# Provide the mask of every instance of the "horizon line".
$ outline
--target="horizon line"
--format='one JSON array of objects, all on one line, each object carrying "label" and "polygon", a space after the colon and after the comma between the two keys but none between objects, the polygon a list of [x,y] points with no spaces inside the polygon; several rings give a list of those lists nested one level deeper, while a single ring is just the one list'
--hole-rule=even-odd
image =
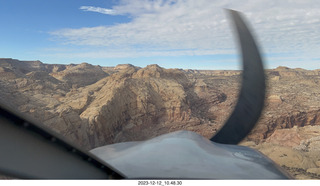
[{"label": "horizon line", "polygon": [[[229,71],[242,71],[242,69],[203,69],[185,68],[178,68],[180,67],[172,68],[167,68],[155,63],[146,65],[145,67],[140,66],[131,64],[132,63],[120,63],[114,66],[106,66],[98,64],[96,64],[84,61],[83,62],[75,63],[70,63],[66,64],[60,63],[47,63],[40,60],[22,60],[13,58],[9,58],[3,57],[5,58],[0,58],[0,60],[15,60],[21,62],[39,62],[43,64],[52,65],[77,65],[85,63],[95,66],[97,66],[113,68],[117,67],[119,65],[130,65],[141,68],[144,68],[150,65],[157,65],[162,68],[169,69],[173,69],[192,70],[198,70],[203,71],[207,70],[214,71],[222,70]],[[316,71],[320,70],[320,68],[310,69],[306,69],[302,67],[292,67],[280,65],[279,66],[272,68],[266,68],[263,70],[273,70],[279,68],[286,68],[294,70],[296,69],[300,69],[310,71]]]}]

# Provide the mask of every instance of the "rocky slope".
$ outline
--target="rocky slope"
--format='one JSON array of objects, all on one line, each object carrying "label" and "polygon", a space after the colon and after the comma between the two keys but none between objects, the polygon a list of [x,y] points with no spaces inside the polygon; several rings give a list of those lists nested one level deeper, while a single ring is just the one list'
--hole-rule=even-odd
[{"label": "rocky slope", "polygon": [[[141,68],[130,65],[119,65],[115,67],[106,67],[94,66],[86,63],[66,65],[46,64],[39,61],[21,61],[10,59],[0,59],[0,99],[7,104],[15,107],[22,112],[31,115],[49,127],[65,136],[70,140],[87,149],[118,142],[148,139],[166,133],[182,129],[194,131],[209,138],[218,130],[228,117],[235,105],[240,84],[241,71],[213,71],[166,69],[153,65]],[[304,179],[319,178],[320,123],[320,70],[291,69],[286,67],[280,67],[266,71],[268,82],[267,103],[258,125],[241,144],[256,148],[287,169],[298,178]]]}]

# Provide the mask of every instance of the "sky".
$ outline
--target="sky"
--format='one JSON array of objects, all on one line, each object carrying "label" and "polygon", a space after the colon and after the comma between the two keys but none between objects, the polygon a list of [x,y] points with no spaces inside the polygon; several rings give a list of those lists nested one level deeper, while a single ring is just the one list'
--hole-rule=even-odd
[{"label": "sky", "polygon": [[54,64],[78,64],[84,62],[96,65],[107,66],[115,66],[119,64],[131,64],[142,67],[151,64],[157,64],[166,68],[201,69],[241,69],[241,56],[231,22],[225,9],[232,9],[242,12],[257,41],[267,68],[275,68],[279,66],[286,66],[291,68],[320,69],[320,5],[319,0],[179,0],[0,0],[0,58],[10,58],[22,60],[39,60],[45,63]]}]

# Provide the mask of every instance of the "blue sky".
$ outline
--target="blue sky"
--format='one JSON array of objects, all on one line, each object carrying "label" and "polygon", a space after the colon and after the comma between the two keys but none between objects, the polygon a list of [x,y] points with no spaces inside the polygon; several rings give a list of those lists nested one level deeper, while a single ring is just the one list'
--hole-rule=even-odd
[{"label": "blue sky", "polygon": [[320,69],[320,3],[316,0],[223,0],[84,0],[0,0],[0,58],[12,58],[22,60],[39,60],[45,63],[52,63],[65,64],[86,62],[97,65],[106,66],[114,66],[118,64],[129,63],[143,67],[149,64],[156,64],[168,68],[211,69],[241,69],[239,55],[237,51],[237,44],[231,28],[229,20],[224,8],[234,9],[243,12],[253,29],[262,50],[267,68],[274,68],[278,66],[287,66],[293,68]]}]

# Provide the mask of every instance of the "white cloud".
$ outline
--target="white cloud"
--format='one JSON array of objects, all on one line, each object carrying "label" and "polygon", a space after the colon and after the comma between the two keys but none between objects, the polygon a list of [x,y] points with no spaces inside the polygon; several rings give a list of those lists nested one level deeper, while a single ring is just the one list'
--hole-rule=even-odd
[{"label": "white cloud", "polygon": [[116,12],[114,10],[110,9],[103,8],[99,7],[87,6],[82,6],[78,9],[80,9],[84,11],[89,11],[96,12],[104,14],[112,15],[116,15]]},{"label": "white cloud", "polygon": [[[320,45],[320,3],[316,0],[284,0],[280,1],[274,0],[227,0],[223,1],[216,0],[123,0],[111,9],[87,6],[80,7],[81,10],[97,12],[110,15],[126,15],[132,17],[132,21],[127,23],[117,24],[110,26],[89,27],[77,29],[63,29],[50,33],[60,38],[67,44],[85,46],[92,48],[97,47],[98,53],[94,54],[93,50],[89,51],[86,55],[108,57],[123,56],[127,57],[144,55],[149,56],[184,55],[199,55],[223,53],[235,53],[235,43],[229,25],[229,20],[223,9],[228,8],[237,10],[243,12],[253,28],[258,37],[264,52],[269,53],[299,53],[303,56],[319,57]],[[80,52],[79,55],[85,55]]]}]

